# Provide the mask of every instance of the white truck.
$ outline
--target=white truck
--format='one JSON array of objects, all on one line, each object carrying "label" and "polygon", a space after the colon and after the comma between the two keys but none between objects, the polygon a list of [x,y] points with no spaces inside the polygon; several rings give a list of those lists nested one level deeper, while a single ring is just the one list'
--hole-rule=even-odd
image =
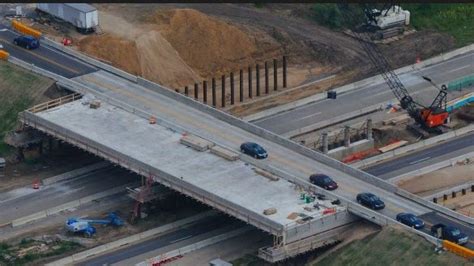
[{"label": "white truck", "polygon": [[45,3],[38,3],[36,7],[37,10],[51,15],[60,19],[68,22],[75,26],[79,32],[84,33],[89,33],[94,32],[99,24],[98,17],[98,12],[96,8],[88,4],[78,3],[67,3],[63,4]]}]

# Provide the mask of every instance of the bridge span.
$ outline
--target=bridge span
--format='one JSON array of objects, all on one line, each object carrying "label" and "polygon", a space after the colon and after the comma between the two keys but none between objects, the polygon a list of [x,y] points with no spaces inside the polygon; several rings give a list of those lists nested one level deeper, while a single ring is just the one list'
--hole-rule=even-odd
[{"label": "bridge span", "polygon": [[[71,79],[30,66],[12,57],[11,61],[56,79],[59,85],[81,94],[82,98],[49,108],[33,108],[21,113],[20,119],[25,124],[98,155],[114,163],[145,176],[152,176],[154,180],[251,224],[275,236],[274,246],[261,249],[259,255],[270,261],[281,260],[337,239],[337,230],[361,217],[381,225],[395,223],[394,217],[400,212],[411,212],[419,216],[434,212],[453,223],[468,226],[474,224],[471,219],[413,195],[371,175],[351,167],[256,126],[143,79],[139,78],[134,82],[102,70],[79,76]],[[237,161],[229,161],[207,151],[199,152],[182,145],[179,141],[183,133],[196,136],[240,155]],[[358,205],[355,201],[356,193],[371,192],[381,197],[386,202],[386,209],[376,212]],[[333,192],[324,191],[310,184],[307,177],[314,173],[324,173],[333,177],[339,184],[339,188]],[[255,141],[267,149],[269,156],[266,160],[255,160],[239,152],[239,145],[246,141]],[[325,195],[327,200],[318,200],[312,203],[303,203],[300,199],[300,193],[320,194]],[[279,178],[276,182],[264,177],[254,169],[262,169]],[[98,109],[91,109],[87,103],[94,99],[100,100],[101,105]],[[271,215],[264,215],[263,210],[274,207],[278,212]],[[152,116],[156,118],[158,124],[149,124],[148,119]],[[436,240],[422,232],[415,231],[431,241]],[[341,202],[337,205],[332,203],[336,198]],[[293,213],[301,214],[295,218]]]}]

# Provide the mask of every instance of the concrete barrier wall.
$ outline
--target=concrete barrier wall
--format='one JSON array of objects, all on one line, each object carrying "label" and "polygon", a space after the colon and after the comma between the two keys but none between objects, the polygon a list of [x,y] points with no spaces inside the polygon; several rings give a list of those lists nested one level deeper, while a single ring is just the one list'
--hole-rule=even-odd
[{"label": "concrete barrier wall", "polygon": [[459,129],[443,134],[424,140],[418,142],[413,144],[401,147],[385,153],[362,160],[354,163],[350,164],[352,167],[359,168],[365,168],[371,165],[403,154],[423,148],[427,147],[431,145],[458,137],[474,131],[474,125],[469,125]]},{"label": "concrete barrier wall", "polygon": [[356,117],[375,112],[383,109],[385,104],[378,104],[366,107],[359,110],[344,114],[336,117],[329,120],[322,121],[314,124],[290,131],[281,135],[285,137],[290,138],[303,134],[323,128],[336,124],[340,123],[347,120],[352,119]]},{"label": "concrete barrier wall", "polygon": [[121,77],[136,83],[137,79],[137,76],[131,74],[107,64],[74,50],[67,47],[61,44],[47,38],[42,38],[42,44],[50,47],[60,51],[78,59],[82,61],[98,68],[114,74]]},{"label": "concrete barrier wall", "polygon": [[138,183],[129,183],[128,185],[116,187],[109,190],[98,193],[76,200],[59,205],[46,210],[43,210],[33,214],[13,220],[11,223],[12,227],[15,227],[41,219],[42,219],[68,209],[75,208],[98,199],[100,199],[108,196],[113,195],[125,190],[125,186],[132,186]]},{"label": "concrete barrier wall", "polygon": [[209,238],[187,246],[171,251],[165,253],[149,259],[145,261],[135,264],[137,266],[147,266],[157,264],[157,265],[161,262],[167,259],[186,254],[199,249],[221,242],[221,241],[235,237],[249,231],[253,229],[253,228],[249,226],[244,226],[246,227],[241,228],[216,236]]},{"label": "concrete barrier wall", "polygon": [[129,245],[145,239],[151,237],[155,236],[164,232],[180,228],[189,224],[207,217],[212,216],[217,214],[217,211],[211,210],[180,220],[149,230],[124,238],[83,251],[61,259],[47,264],[45,265],[66,265],[83,260],[91,256],[96,255],[107,252],[125,245]]},{"label": "concrete barrier wall", "polygon": [[[328,98],[326,92],[324,92],[289,103],[265,110],[261,112],[247,116],[243,118],[246,121],[253,121],[282,112],[290,110],[310,103]],[[470,45],[426,60],[419,63],[403,67],[395,70],[394,72],[399,75],[444,61],[460,55],[474,50],[474,45]],[[385,82],[381,75],[371,77],[333,89],[339,94],[340,94],[354,90],[370,84],[370,85],[381,84]]]},{"label": "concrete barrier wall", "polygon": [[59,175],[48,178],[43,179],[42,182],[43,185],[49,185],[53,183],[70,179],[89,173],[98,170],[102,169],[110,165],[110,163],[104,161],[102,162],[97,163],[87,166],[67,172]]},{"label": "concrete barrier wall", "polygon": [[469,158],[473,158],[474,156],[474,152],[472,152],[447,160],[415,170],[395,177],[389,179],[389,183],[394,183],[413,178],[413,177],[418,176],[432,172],[444,168],[451,166],[452,166],[457,163],[456,162],[464,160]]}]

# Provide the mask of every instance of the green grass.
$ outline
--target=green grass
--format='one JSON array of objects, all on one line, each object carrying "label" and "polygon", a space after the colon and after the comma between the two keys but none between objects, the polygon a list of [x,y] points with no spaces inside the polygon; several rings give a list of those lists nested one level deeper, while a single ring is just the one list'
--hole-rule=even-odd
[{"label": "green grass", "polygon": [[401,6],[411,12],[411,25],[418,30],[431,29],[450,34],[456,39],[456,44],[458,47],[468,45],[466,44],[474,43],[474,4],[406,4]]},{"label": "green grass", "polygon": [[[455,38],[457,47],[464,46],[474,42],[474,4],[401,4],[403,9],[410,11],[410,23],[416,30],[433,30],[449,34]],[[348,7],[355,15],[354,17],[356,21],[348,21],[343,12],[341,12],[335,3],[328,3],[326,4],[314,4],[312,7],[312,18],[319,24],[334,29],[351,28],[355,25],[363,22],[365,19],[362,8],[357,4],[349,4]]]},{"label": "green grass", "polygon": [[33,245],[38,244],[36,240],[29,240],[23,239],[18,245],[14,246],[9,245],[4,243],[0,243],[0,265],[29,265],[33,262],[39,259],[45,258],[62,254],[75,250],[76,250],[82,246],[78,243],[70,241],[62,241],[58,243],[54,244],[55,249],[51,249],[44,253],[36,253],[31,251],[21,258],[16,257],[16,253],[20,249],[26,248]]},{"label": "green grass", "polygon": [[319,262],[312,265],[332,265],[382,265],[386,266],[393,265],[426,265],[435,266],[456,265],[460,266],[465,265],[472,265],[468,261],[449,253],[445,253],[438,255],[434,253],[434,247],[423,239],[399,230],[392,228],[386,228],[375,235],[353,242],[347,246],[336,251]]},{"label": "green grass", "polygon": [[14,129],[17,119],[18,113],[26,109],[31,106],[34,100],[35,91],[31,88],[36,88],[40,78],[37,76],[26,71],[20,70],[5,62],[0,62],[0,93],[3,95],[0,98],[0,156],[4,156],[9,153],[11,149],[7,145],[3,143],[3,140],[5,133]]}]

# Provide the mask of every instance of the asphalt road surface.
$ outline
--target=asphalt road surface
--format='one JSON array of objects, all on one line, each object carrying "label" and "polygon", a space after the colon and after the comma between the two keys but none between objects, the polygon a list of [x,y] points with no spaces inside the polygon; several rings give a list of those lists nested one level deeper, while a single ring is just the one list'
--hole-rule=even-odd
[{"label": "asphalt road surface", "polygon": [[367,168],[364,171],[386,180],[424,167],[469,153],[474,151],[474,133],[465,135],[419,151],[414,152],[404,156],[395,158]]},{"label": "asphalt road surface", "polygon": [[[315,102],[283,112],[267,117],[253,121],[256,125],[278,134],[283,134],[298,129],[348,113],[373,105],[386,102],[396,98],[385,83],[380,83],[363,86],[361,88],[338,95],[336,100],[327,99]],[[474,51],[466,54],[452,58],[449,60],[424,68],[419,71],[412,71],[399,76],[401,81],[409,91],[415,100],[425,105],[430,105],[438,91],[426,81],[422,79],[423,75],[430,77],[436,84],[443,84],[455,79],[474,74]]]},{"label": "asphalt road surface", "polygon": [[123,168],[106,167],[106,168],[72,179],[63,181],[40,187],[39,191],[29,187],[21,188],[0,194],[0,208],[1,212],[0,219],[0,224],[7,223],[11,221],[39,211],[44,210],[94,194],[139,180],[136,175],[130,173]]},{"label": "asphalt road surface", "polygon": [[219,216],[217,217],[213,216],[199,221],[191,225],[181,229],[163,234],[160,235],[145,241],[92,258],[75,265],[88,266],[94,266],[111,265],[140,255],[146,253],[169,246],[176,243],[182,242],[187,239],[198,236],[217,229],[225,227],[229,227],[229,231],[235,229],[244,225],[244,224],[229,217],[225,216]]},{"label": "asphalt road surface", "polygon": [[431,213],[424,214],[420,216],[419,217],[424,221],[426,226],[423,230],[427,233],[430,233],[431,226],[440,223],[458,228],[460,231],[468,235],[469,236],[469,240],[465,247],[469,248],[473,250],[474,250],[474,227],[461,223],[453,223],[450,219],[445,217],[445,216],[438,214],[434,212],[429,212]]},{"label": "asphalt road surface", "polygon": [[74,77],[93,72],[98,70],[93,67],[56,50],[47,46],[41,45],[40,41],[40,47],[36,49],[30,50],[17,46],[13,43],[13,39],[19,35],[0,24],[0,42],[4,47],[4,49],[12,56],[24,61],[35,65],[41,68],[68,78]]}]

